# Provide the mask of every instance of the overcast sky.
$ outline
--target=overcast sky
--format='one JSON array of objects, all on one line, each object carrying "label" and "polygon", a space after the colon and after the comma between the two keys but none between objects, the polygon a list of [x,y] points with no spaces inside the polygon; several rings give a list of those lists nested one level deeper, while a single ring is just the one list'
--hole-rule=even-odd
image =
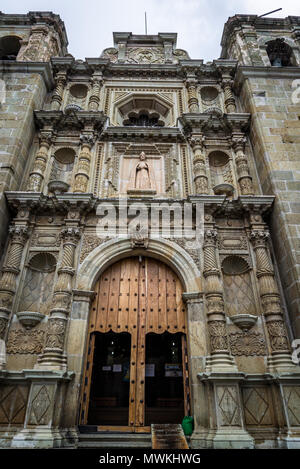
[{"label": "overcast sky", "polygon": [[191,58],[208,61],[218,58],[220,54],[220,42],[224,24],[229,17],[239,13],[260,15],[282,6],[283,10],[270,16],[277,17],[300,16],[300,0],[245,0],[83,0],[7,0],[6,4],[0,9],[5,13],[26,13],[30,11],[52,11],[60,15],[65,24],[69,41],[68,51],[78,59],[89,57],[98,57],[104,49],[113,45],[112,36],[113,31],[123,31],[144,34],[144,12],[147,11],[148,25],[148,34],[156,34],[160,32],[178,32],[177,47],[187,50]]}]

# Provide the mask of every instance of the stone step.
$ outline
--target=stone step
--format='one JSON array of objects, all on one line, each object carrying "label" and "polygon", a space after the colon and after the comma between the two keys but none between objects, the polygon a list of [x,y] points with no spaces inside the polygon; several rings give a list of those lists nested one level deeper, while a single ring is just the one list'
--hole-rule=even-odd
[{"label": "stone step", "polygon": [[78,448],[84,449],[91,448],[146,448],[151,448],[151,434],[145,433],[138,434],[113,432],[98,432],[94,433],[80,433],[79,436]]}]

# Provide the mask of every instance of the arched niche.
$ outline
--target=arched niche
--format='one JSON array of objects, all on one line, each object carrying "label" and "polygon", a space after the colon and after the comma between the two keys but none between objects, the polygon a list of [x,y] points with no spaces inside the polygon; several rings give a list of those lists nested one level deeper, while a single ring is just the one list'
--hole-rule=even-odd
[{"label": "arched niche", "polygon": [[211,183],[214,193],[220,195],[225,195],[232,196],[234,192],[233,179],[232,171],[228,154],[220,150],[216,150],[209,153],[208,159],[209,158],[210,175],[211,177]]},{"label": "arched niche", "polygon": [[22,291],[20,296],[20,300],[18,308],[19,311],[31,311],[45,314],[49,313],[50,306],[52,299],[52,292],[57,261],[55,256],[53,254],[46,252],[40,252],[33,255],[28,262]]},{"label": "arched niche", "polygon": [[49,192],[67,192],[72,183],[72,176],[74,164],[76,153],[74,149],[69,147],[58,148],[54,153],[52,166],[49,181],[48,188]]},{"label": "arched niche", "polygon": [[116,125],[122,126],[127,125],[126,122],[130,121],[130,116],[135,116],[137,117],[143,114],[156,119],[159,126],[170,126],[174,125],[173,106],[166,100],[162,97],[151,93],[146,93],[142,94],[132,94],[119,101],[114,104],[112,122]]},{"label": "arched niche", "polygon": [[224,287],[225,301],[225,306],[227,314],[230,316],[241,314],[248,314],[257,315],[256,304],[254,296],[252,282],[250,272],[251,268],[247,260],[240,256],[236,255],[229,255],[224,258],[221,265],[222,269]]}]

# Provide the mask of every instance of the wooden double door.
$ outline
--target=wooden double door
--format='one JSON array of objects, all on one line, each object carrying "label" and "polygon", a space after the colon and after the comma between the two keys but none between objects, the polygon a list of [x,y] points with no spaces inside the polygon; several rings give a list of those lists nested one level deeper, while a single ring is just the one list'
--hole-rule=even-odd
[{"label": "wooden double door", "polygon": [[89,327],[89,337],[81,404],[80,419],[81,424],[97,426],[99,430],[105,429],[142,432],[150,430],[151,423],[180,423],[184,415],[190,414],[190,404],[188,374],[188,363],[186,341],[186,319],[185,306],[182,300],[182,285],[176,274],[165,264],[155,259],[138,256],[124,259],[112,265],[101,275],[96,288],[96,296],[92,306]]}]

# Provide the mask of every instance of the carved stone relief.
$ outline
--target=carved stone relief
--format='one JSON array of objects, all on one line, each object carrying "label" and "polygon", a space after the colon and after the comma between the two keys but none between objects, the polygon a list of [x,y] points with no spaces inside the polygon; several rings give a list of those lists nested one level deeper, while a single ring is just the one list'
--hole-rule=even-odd
[{"label": "carved stone relief", "polygon": [[81,249],[80,258],[80,263],[84,262],[83,261],[88,255],[91,252],[97,247],[103,243],[110,239],[109,237],[103,238],[98,237],[95,233],[90,235],[84,235]]},{"label": "carved stone relief", "polygon": [[32,391],[31,406],[31,410],[28,423],[31,425],[48,425],[52,415],[52,411],[54,392],[54,386],[41,384],[34,384]]},{"label": "carved stone relief", "polygon": [[241,426],[241,420],[239,400],[238,394],[238,390],[237,386],[216,386],[216,394],[218,414],[218,422],[220,427],[235,426]]},{"label": "carved stone relief", "polygon": [[39,354],[43,351],[44,338],[45,334],[44,330],[36,329],[32,329],[28,330],[24,328],[19,328],[10,330],[8,338],[7,347],[7,354]]},{"label": "carved stone relief", "polygon": [[265,341],[263,334],[255,331],[249,332],[230,332],[229,337],[230,347],[232,355],[237,356],[264,356],[267,354]]}]

